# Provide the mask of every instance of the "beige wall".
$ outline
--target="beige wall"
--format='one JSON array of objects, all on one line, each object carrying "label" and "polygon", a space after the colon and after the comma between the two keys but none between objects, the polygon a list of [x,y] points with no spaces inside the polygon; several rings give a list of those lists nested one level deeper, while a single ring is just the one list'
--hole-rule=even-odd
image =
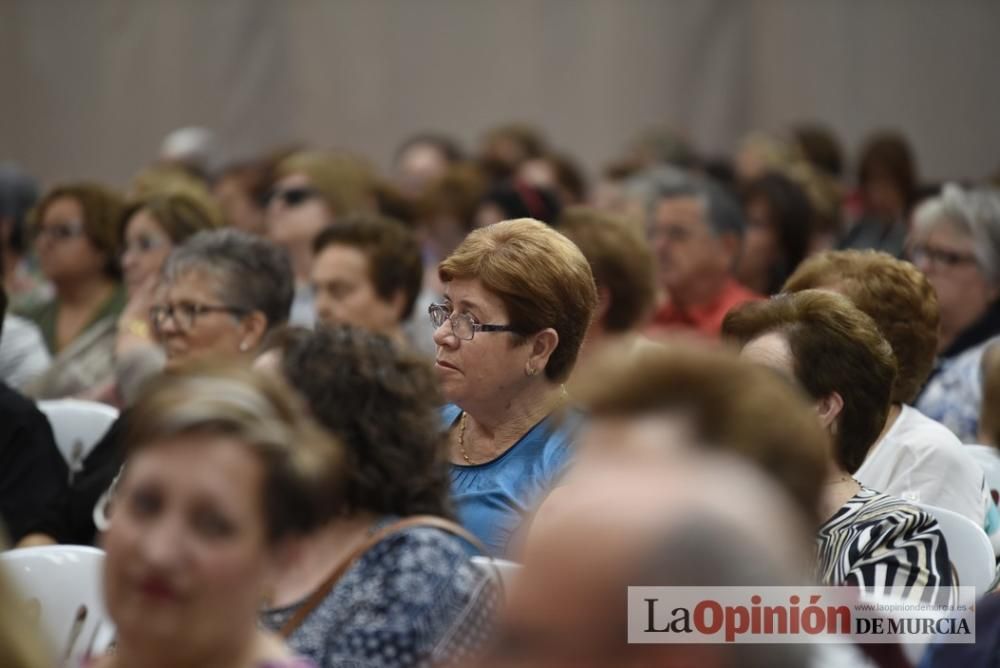
[{"label": "beige wall", "polygon": [[715,152],[730,150],[740,135],[752,127],[776,129],[801,118],[825,119],[852,148],[872,129],[895,125],[912,137],[927,177],[979,177],[1000,165],[1000,1],[981,0],[0,0],[0,159],[15,159],[49,182],[86,176],[122,183],[155,152],[164,133],[180,125],[202,124],[218,130],[229,157],[237,157],[294,139],[359,150],[385,165],[398,142],[417,129],[441,129],[470,142],[487,126],[508,119],[528,120],[546,129],[554,143],[573,151],[593,170],[613,155],[632,133],[652,123],[668,121],[687,130],[700,147]]}]

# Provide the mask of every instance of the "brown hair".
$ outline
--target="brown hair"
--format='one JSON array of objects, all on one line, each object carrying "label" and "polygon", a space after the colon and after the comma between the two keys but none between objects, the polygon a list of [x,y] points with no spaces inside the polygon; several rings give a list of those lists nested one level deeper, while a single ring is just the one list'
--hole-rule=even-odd
[{"label": "brown hair", "polygon": [[459,163],[448,168],[441,177],[431,183],[418,203],[420,214],[425,217],[444,216],[451,216],[462,225],[466,231],[473,229],[477,210],[480,202],[487,192],[487,184],[486,179],[478,167],[472,163]]},{"label": "brown hair", "polygon": [[39,225],[48,207],[56,200],[62,198],[71,198],[79,204],[83,211],[83,229],[90,243],[97,249],[107,255],[108,260],[105,266],[105,273],[110,277],[116,279],[120,277],[121,271],[118,261],[118,237],[117,230],[123,206],[123,199],[115,192],[99,184],[83,182],[58,186],[46,193],[37,205],[32,215],[32,226]]},{"label": "brown hair", "polygon": [[980,412],[979,433],[985,444],[1000,448],[1000,345],[994,345],[987,346],[981,361],[982,385],[982,399]]},{"label": "brown hair", "polygon": [[896,361],[891,349],[873,320],[841,295],[819,290],[806,290],[796,293],[779,295],[768,300],[741,305],[728,313],[723,323],[723,334],[744,344],[767,333],[779,333],[787,340],[793,359],[795,379],[816,400],[838,393],[843,401],[843,408],[837,420],[834,455],[839,465],[850,474],[857,470],[884,427],[896,374]]},{"label": "brown hair", "polygon": [[301,151],[284,158],[277,166],[274,173],[274,181],[296,173],[305,174],[318,192],[334,215],[344,215],[372,210],[376,203],[376,179],[370,167],[361,159],[345,153],[314,151]]},{"label": "brown hair", "polygon": [[127,203],[120,218],[118,233],[119,244],[123,242],[126,228],[131,218],[141,211],[147,211],[156,221],[174,244],[179,244],[200,230],[222,227],[223,222],[221,212],[215,202],[205,193],[191,189],[158,192],[154,191],[139,197]]},{"label": "brown hair", "polygon": [[597,303],[597,290],[589,265],[580,250],[567,238],[539,221],[531,219],[517,219],[500,222],[471,232],[453,253],[439,265],[439,278],[445,283],[458,279],[478,279],[486,289],[498,296],[503,303],[515,332],[513,344],[521,345],[524,336],[551,327],[558,333],[559,341],[544,370],[549,381],[561,382],[570,374]]},{"label": "brown hair", "polygon": [[592,416],[636,417],[652,413],[678,414],[688,420],[700,445],[732,451],[747,458],[775,477],[812,518],[816,518],[819,495],[826,474],[829,441],[804,397],[795,386],[765,368],[742,361],[726,351],[691,345],[672,344],[668,346],[649,346],[632,355],[624,365],[619,360],[604,360],[608,367],[591,373],[581,390],[582,400]]},{"label": "brown hair", "polygon": [[410,318],[421,289],[423,270],[420,248],[415,235],[401,223],[392,219],[370,215],[355,215],[335,222],[319,233],[313,244],[314,257],[331,245],[341,245],[357,248],[367,259],[369,278],[382,301],[390,301],[398,291],[406,297],[400,319],[405,320]]},{"label": "brown hair", "polygon": [[873,319],[892,348],[898,363],[898,373],[891,395],[894,403],[910,403],[916,398],[933,367],[938,343],[939,311],[936,293],[925,275],[912,265],[883,252],[849,250],[824,252],[806,260],[784,285],[783,292],[795,292],[817,288],[830,288],[848,297],[860,309]]},{"label": "brown hair", "polygon": [[588,260],[598,288],[606,288],[610,294],[610,304],[604,316],[604,325],[609,332],[621,332],[629,330],[640,324],[656,304],[655,260],[645,236],[629,220],[589,207],[574,207],[567,210],[559,220],[558,229],[577,245]]},{"label": "brown hair", "polygon": [[901,194],[904,205],[908,211],[915,202],[918,186],[918,179],[915,161],[909,144],[903,136],[895,132],[880,132],[869,137],[861,151],[858,170],[858,183],[863,187],[880,171],[889,177]]},{"label": "brown hair", "polygon": [[[290,383],[302,394],[318,421],[345,445],[347,477],[345,495],[346,512],[368,512],[404,516],[418,514],[450,515],[450,475],[445,441],[440,426],[440,397],[431,367],[417,353],[395,346],[387,337],[344,325],[312,331],[301,329],[289,330],[277,344],[281,352],[281,369]],[[331,510],[344,511],[343,506]]]},{"label": "brown hair", "polygon": [[241,366],[219,366],[163,375],[148,384],[127,418],[125,443],[128,457],[132,457],[166,439],[190,433],[217,433],[231,437],[245,444],[264,464],[265,478],[261,495],[269,542],[273,543],[292,533],[306,533],[316,528],[329,517],[327,509],[341,496],[344,454],[341,445],[312,422],[292,391],[276,379]]}]

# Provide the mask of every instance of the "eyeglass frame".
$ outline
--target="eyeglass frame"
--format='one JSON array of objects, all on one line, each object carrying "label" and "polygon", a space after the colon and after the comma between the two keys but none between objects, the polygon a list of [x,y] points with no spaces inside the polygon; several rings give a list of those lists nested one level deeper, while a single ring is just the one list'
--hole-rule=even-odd
[{"label": "eyeglass frame", "polygon": [[[160,304],[152,306],[149,310],[149,318],[154,330],[160,333],[167,319],[172,319],[180,331],[187,332],[195,328],[199,316],[210,313],[227,313],[236,318],[243,317],[250,313],[247,309],[223,305],[216,305],[187,302],[181,302],[177,304]],[[182,306],[190,310],[190,322],[189,326],[183,326],[177,315],[178,311]]]},{"label": "eyeglass frame", "polygon": [[951,268],[955,268],[964,265],[974,265],[981,267],[980,259],[973,253],[967,253],[950,251],[924,244],[917,243],[913,245],[910,251],[910,255],[913,260],[917,261],[921,258],[937,266],[941,266]]},{"label": "eyeglass frame", "polygon": [[[432,324],[436,329],[442,326],[446,320],[451,324],[452,334],[460,340],[467,341],[473,340],[477,332],[507,332],[518,333],[518,329],[511,325],[484,324],[477,322],[473,316],[467,313],[456,313],[447,304],[433,303],[428,306],[428,315]],[[465,338],[459,335],[455,329],[455,318],[461,318],[465,319],[470,323],[471,333],[469,337]],[[435,311],[451,312],[439,324],[435,322]]]}]

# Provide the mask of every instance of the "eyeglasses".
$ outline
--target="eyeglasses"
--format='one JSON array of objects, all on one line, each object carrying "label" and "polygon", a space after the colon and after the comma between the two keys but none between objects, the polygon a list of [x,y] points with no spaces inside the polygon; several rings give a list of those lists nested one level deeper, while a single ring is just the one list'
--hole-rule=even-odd
[{"label": "eyeglasses", "polygon": [[70,223],[57,223],[49,225],[40,225],[34,229],[34,237],[35,241],[40,241],[43,237],[48,237],[55,241],[63,241],[75,238],[81,236],[84,231],[82,222],[72,222]]},{"label": "eyeglasses", "polygon": [[158,237],[142,235],[138,237],[134,243],[130,243],[125,245],[122,251],[123,256],[128,253],[134,253],[143,254],[165,247],[168,242],[164,239]]},{"label": "eyeglasses", "polygon": [[189,302],[180,302],[176,304],[165,304],[153,306],[150,310],[150,319],[155,329],[161,332],[168,319],[172,319],[178,328],[184,332],[194,328],[198,317],[211,313],[227,313],[237,317],[246,315],[247,311],[240,308],[221,305],[208,305]]},{"label": "eyeglasses", "polygon": [[917,245],[913,247],[911,255],[915,262],[923,260],[945,267],[956,267],[965,264],[979,264],[975,254],[950,251],[925,245]]},{"label": "eyeglasses", "polygon": [[451,306],[444,304],[431,304],[428,308],[428,312],[431,322],[436,329],[441,327],[445,321],[450,321],[453,334],[461,340],[472,340],[476,332],[514,332],[518,331],[510,325],[480,324],[472,316],[466,313],[452,313]]},{"label": "eyeglasses", "polygon": [[269,192],[267,196],[267,203],[269,204],[275,200],[281,200],[285,206],[293,208],[298,206],[315,197],[319,194],[315,188],[303,186],[283,189],[274,189]]}]

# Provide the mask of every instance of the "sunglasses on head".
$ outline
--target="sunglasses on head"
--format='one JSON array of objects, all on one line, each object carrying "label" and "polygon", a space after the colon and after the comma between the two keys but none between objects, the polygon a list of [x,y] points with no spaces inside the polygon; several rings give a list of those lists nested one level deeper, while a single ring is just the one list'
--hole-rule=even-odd
[{"label": "sunglasses on head", "polygon": [[275,200],[280,200],[285,206],[292,207],[298,206],[312,198],[318,195],[318,191],[311,187],[301,186],[282,189],[274,189],[268,194],[267,201],[269,203]]}]

